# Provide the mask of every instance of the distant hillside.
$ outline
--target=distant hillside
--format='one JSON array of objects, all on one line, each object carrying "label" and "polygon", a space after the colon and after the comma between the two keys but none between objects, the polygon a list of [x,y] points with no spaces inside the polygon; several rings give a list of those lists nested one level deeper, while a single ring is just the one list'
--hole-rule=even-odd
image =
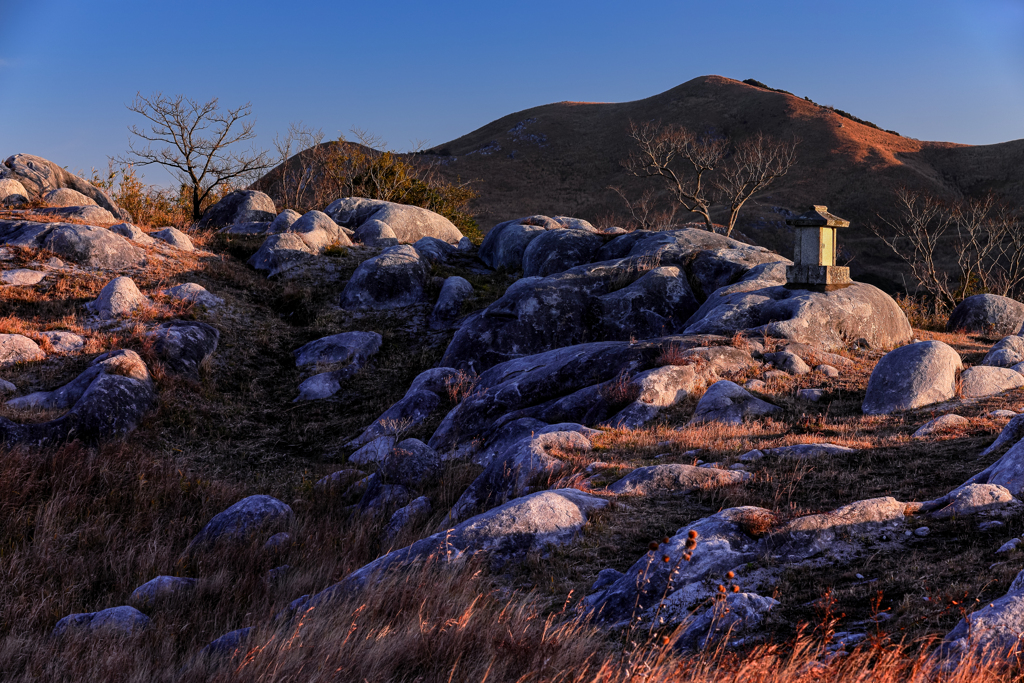
[{"label": "distant hillside", "polygon": [[427,158],[438,162],[443,175],[471,182],[480,196],[471,207],[484,230],[503,220],[528,214],[569,215],[605,222],[625,212],[620,199],[605,188],[615,184],[638,194],[648,181],[630,177],[618,163],[629,154],[628,121],[662,121],[701,130],[709,128],[738,139],[757,131],[799,139],[797,164],[780,183],[748,205],[738,229],[753,239],[788,254],[789,246],[784,224],[785,211],[801,211],[812,203],[828,205],[833,212],[854,222],[841,238],[856,277],[891,287],[898,284],[895,260],[866,229],[866,222],[890,208],[893,189],[902,184],[948,197],[991,190],[1019,201],[1024,197],[1024,140],[984,146],[918,141],[860,123],[800,97],[717,76],[706,75],[647,99],[624,103],[559,102],[507,115],[462,137],[429,150]]}]

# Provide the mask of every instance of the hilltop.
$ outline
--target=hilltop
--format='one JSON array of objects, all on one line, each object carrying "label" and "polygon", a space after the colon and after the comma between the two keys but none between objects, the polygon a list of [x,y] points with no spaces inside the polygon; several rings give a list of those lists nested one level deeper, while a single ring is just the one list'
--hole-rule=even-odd
[{"label": "hilltop", "polygon": [[717,132],[737,139],[759,131],[778,137],[799,139],[797,164],[787,177],[748,204],[738,228],[751,238],[785,254],[790,247],[784,233],[784,211],[802,211],[809,204],[824,204],[853,224],[843,237],[854,277],[891,288],[893,269],[901,267],[867,230],[867,223],[891,207],[893,190],[900,185],[927,191],[946,198],[991,191],[1013,198],[1024,197],[1024,140],[981,146],[921,141],[866,125],[793,94],[763,88],[719,76],[703,76],[649,98],[625,103],[558,102],[512,113],[463,136],[428,150],[428,157],[438,163],[441,173],[450,180],[470,181],[479,196],[470,207],[484,231],[500,221],[531,214],[572,215],[598,222],[625,214],[621,200],[606,188],[619,185],[639,196],[645,181],[630,177],[618,164],[630,152],[629,121],[657,121]]}]

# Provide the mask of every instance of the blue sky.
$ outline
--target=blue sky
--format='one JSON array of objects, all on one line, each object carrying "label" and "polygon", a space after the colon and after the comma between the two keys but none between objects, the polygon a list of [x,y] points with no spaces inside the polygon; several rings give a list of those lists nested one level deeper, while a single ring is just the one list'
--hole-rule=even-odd
[{"label": "blue sky", "polygon": [[[744,2],[734,0],[599,2],[397,2],[263,2],[130,2],[124,1],[0,0],[0,157],[20,152],[39,154],[73,170],[105,168],[107,158],[126,150],[128,125],[140,117],[124,109],[137,91],[187,95],[202,100],[217,96],[226,107],[251,101],[257,120],[258,144],[270,148],[273,135],[297,120],[321,129],[331,138],[356,126],[377,134],[398,150],[425,139],[431,146],[453,139],[505,114],[553,101],[628,101],[653,95],[700,75],[717,74],[737,79],[754,78],[920,139],[985,144],[1024,138],[1024,0]],[[168,179],[159,171],[146,170],[147,181],[162,184]]]}]

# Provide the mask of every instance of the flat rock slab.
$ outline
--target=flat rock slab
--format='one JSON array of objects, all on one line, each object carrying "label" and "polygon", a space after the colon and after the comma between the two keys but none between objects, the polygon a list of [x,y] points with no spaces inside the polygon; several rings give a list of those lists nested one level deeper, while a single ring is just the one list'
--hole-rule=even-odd
[{"label": "flat rock slab", "polygon": [[752,479],[752,475],[746,472],[704,468],[681,464],[666,464],[638,468],[609,486],[608,490],[618,495],[634,495],[641,496],[664,492],[688,493],[696,490],[735,485]]},{"label": "flat rock slab", "polygon": [[12,270],[0,271],[0,283],[11,286],[34,286],[43,280],[47,274],[45,271],[41,271],[29,269],[16,269]]},{"label": "flat rock slab", "polygon": [[956,394],[957,371],[962,367],[961,359],[953,348],[939,341],[926,341],[901,347],[889,352],[878,362],[871,375],[862,407],[864,414],[875,415],[914,409],[952,399]]}]

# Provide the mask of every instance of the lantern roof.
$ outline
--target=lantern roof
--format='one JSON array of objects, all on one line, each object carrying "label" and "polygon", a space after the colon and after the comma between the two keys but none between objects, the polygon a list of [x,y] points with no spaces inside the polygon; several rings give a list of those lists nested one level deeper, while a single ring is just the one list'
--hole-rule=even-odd
[{"label": "lantern roof", "polygon": [[842,228],[849,227],[850,222],[831,214],[827,210],[827,206],[821,205],[814,205],[806,212],[793,218],[786,220],[787,225],[795,227],[819,227]]}]

